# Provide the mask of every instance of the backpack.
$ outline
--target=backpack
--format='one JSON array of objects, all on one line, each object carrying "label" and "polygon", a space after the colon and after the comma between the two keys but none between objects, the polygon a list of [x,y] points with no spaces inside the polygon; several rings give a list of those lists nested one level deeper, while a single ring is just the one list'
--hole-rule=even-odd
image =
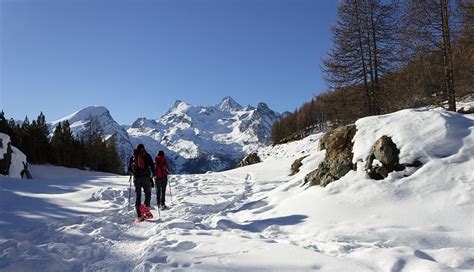
[{"label": "backpack", "polygon": [[133,157],[133,164],[132,166],[135,171],[138,170],[144,170],[146,166],[145,163],[145,154],[134,154]]},{"label": "backpack", "polygon": [[149,175],[149,170],[146,164],[146,160],[145,156],[148,154],[145,152],[137,153],[139,152],[134,152],[133,156],[132,169],[135,174],[141,176],[145,176]]},{"label": "backpack", "polygon": [[158,177],[166,177],[168,174],[168,168],[166,160],[164,157],[157,156],[155,159],[156,173],[154,174]]}]

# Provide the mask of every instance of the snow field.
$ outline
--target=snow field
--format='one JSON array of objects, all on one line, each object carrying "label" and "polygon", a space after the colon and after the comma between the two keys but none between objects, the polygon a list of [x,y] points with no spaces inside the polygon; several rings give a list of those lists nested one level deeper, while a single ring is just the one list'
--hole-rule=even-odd
[{"label": "snow field", "polygon": [[[407,110],[384,116],[372,117],[357,121],[358,130],[354,144],[359,168],[326,187],[301,187],[304,176],[315,168],[324,159],[325,151],[315,151],[320,134],[312,135],[300,141],[259,150],[263,163],[224,172],[193,175],[170,176],[173,200],[167,191],[167,203],[171,208],[162,212],[159,220],[154,190],[152,197],[154,221],[134,224],[135,211],[128,209],[128,178],[46,166],[32,167],[32,174],[38,180],[26,181],[0,178],[0,271],[65,271],[99,270],[110,271],[323,271],[457,271],[474,270],[474,163],[473,115],[446,114],[435,110]],[[390,135],[401,149],[402,162],[420,158],[424,166],[391,173],[385,180],[370,180],[361,167],[368,151],[364,146],[371,145],[383,134]],[[292,161],[306,155],[300,173],[288,177]]]}]

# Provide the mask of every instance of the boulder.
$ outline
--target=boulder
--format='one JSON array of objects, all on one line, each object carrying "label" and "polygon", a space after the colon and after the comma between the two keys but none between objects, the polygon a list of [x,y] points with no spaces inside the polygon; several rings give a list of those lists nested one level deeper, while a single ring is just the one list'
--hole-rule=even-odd
[{"label": "boulder", "polygon": [[377,140],[372,149],[375,158],[379,161],[384,165],[394,165],[398,164],[399,160],[399,156],[398,158],[400,152],[395,144],[390,137],[384,135],[378,140]]},{"label": "boulder", "polygon": [[347,174],[350,170],[354,170],[355,166],[352,162],[352,149],[353,145],[352,140],[356,132],[356,125],[347,125],[349,126],[340,127],[332,131],[328,132],[320,139],[318,149],[326,149],[326,156],[323,162],[321,162],[317,169],[306,175],[305,180],[305,184],[309,184],[309,186],[319,185],[323,187]]},{"label": "boulder", "polygon": [[302,162],[307,156],[308,158],[308,155],[297,159],[292,163],[291,167],[291,171],[290,176],[291,176],[299,172],[300,167],[304,164]]},{"label": "boulder", "polygon": [[261,160],[257,153],[255,152],[246,156],[243,160],[238,163],[237,167],[241,167],[250,165],[255,164],[261,162]]},{"label": "boulder", "polygon": [[400,151],[390,137],[385,135],[378,139],[375,143],[372,148],[371,152],[367,160],[366,169],[368,172],[370,177],[374,179],[383,179],[387,177],[390,172],[396,171],[400,171],[405,169],[404,165],[399,164],[399,155]]}]

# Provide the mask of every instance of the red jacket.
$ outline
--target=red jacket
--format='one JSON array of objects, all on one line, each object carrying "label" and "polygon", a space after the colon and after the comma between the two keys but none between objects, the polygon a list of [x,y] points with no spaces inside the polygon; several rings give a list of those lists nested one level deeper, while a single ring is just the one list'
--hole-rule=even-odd
[{"label": "red jacket", "polygon": [[155,158],[155,176],[159,178],[166,177],[168,174],[168,165],[166,160],[164,156],[158,156],[156,157]]}]

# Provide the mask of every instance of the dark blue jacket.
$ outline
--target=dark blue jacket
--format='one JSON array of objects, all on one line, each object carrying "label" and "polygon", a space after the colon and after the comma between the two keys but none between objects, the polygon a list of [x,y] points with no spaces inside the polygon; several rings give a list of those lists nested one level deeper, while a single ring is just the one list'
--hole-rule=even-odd
[{"label": "dark blue jacket", "polygon": [[[129,173],[133,173],[134,177],[141,177],[145,176],[149,177],[154,175],[155,172],[153,159],[150,154],[145,151],[146,152],[145,157],[145,161],[146,169],[141,171],[134,171],[134,169],[132,169],[133,159],[133,154],[130,158],[129,161],[129,165],[128,167]],[[136,150],[133,152],[136,153]]]}]

